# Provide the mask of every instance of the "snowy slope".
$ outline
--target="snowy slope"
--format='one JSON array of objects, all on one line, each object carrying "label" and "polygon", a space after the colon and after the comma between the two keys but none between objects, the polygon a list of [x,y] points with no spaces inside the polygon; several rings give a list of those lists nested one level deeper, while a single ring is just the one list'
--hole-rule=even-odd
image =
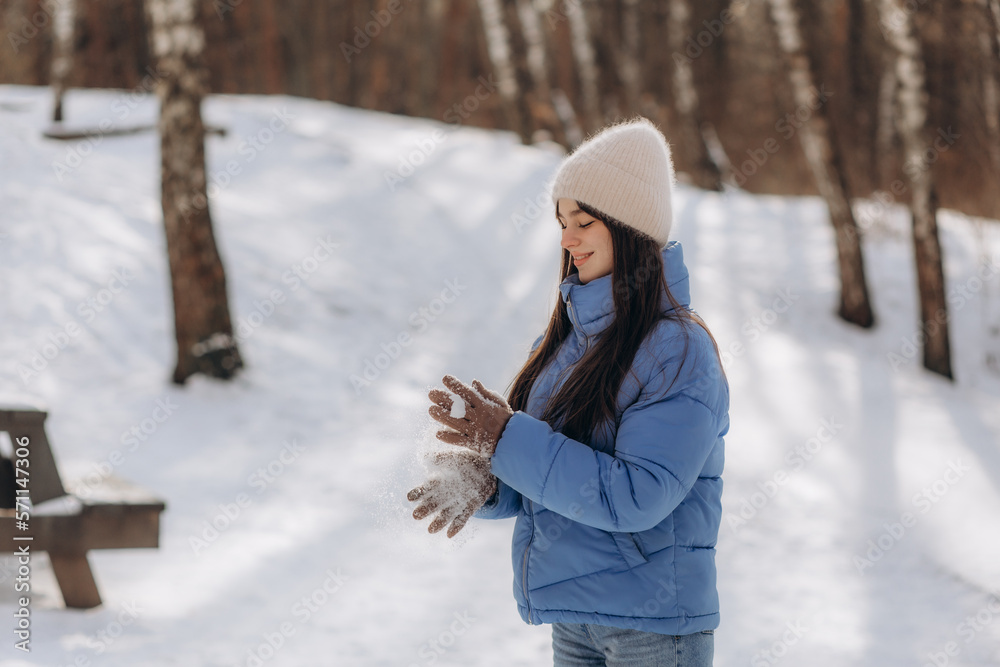
[{"label": "snowy slope", "polygon": [[[510,594],[509,522],[474,522],[453,541],[426,533],[402,495],[423,476],[417,453],[431,443],[426,393],[447,372],[504,391],[555,302],[559,235],[543,193],[559,151],[519,145],[512,135],[380,114],[295,98],[215,96],[205,102],[206,121],[229,131],[207,141],[214,221],[248,370],[231,384],[195,378],[183,390],[168,384],[173,353],[170,295],[158,201],[158,141],[153,133],[58,143],[41,137],[51,102],[46,88],[0,87],[0,393],[49,406],[48,432],[66,478],[85,479],[109,468],[165,498],[160,549],[90,553],[106,604],[91,611],[65,611],[43,554],[33,560],[33,651],[15,652],[8,634],[0,651],[2,665],[551,665],[550,628],[523,625]],[[969,288],[952,321],[957,384],[923,373],[902,342],[915,334],[916,301],[905,215],[894,209],[866,240],[867,267],[880,326],[866,333],[836,321],[832,239],[819,200],[708,193],[679,186],[675,230],[693,275],[693,299],[724,349],[733,398],[718,565],[724,622],[717,633],[716,665],[920,665],[945,657],[950,665],[986,665],[1000,662],[1000,568],[1000,381],[983,369],[986,309],[1000,291],[996,273],[974,282],[983,253],[1000,263],[999,229],[950,214],[941,215],[948,284]],[[76,127],[126,127],[155,121],[156,101],[116,91],[71,91],[66,115]],[[15,604],[8,557],[0,574],[0,615],[8,618]],[[33,354],[62,339],[69,342],[35,374],[25,374]]]}]

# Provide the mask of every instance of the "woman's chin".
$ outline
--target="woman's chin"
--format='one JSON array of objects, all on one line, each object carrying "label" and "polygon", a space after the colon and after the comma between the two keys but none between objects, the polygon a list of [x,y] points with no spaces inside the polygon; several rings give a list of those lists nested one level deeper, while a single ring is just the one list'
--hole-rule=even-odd
[{"label": "woman's chin", "polygon": [[578,271],[579,275],[579,279],[581,284],[585,284],[591,281],[602,277],[611,273],[611,271],[600,272],[596,271]]}]

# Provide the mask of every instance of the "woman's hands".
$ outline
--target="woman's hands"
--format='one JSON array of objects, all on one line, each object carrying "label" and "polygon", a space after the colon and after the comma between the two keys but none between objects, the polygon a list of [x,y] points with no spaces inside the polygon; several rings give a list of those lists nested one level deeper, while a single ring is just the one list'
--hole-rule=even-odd
[{"label": "woman's hands", "polygon": [[437,466],[437,474],[424,484],[408,492],[407,499],[412,502],[422,501],[413,512],[414,519],[420,520],[434,512],[439,512],[427,528],[430,533],[436,533],[450,523],[447,534],[450,539],[461,530],[475,511],[497,492],[497,479],[491,474],[490,459],[502,433],[513,412],[503,397],[487,389],[476,379],[470,388],[450,374],[443,378],[444,385],[465,402],[465,417],[452,417],[453,400],[448,392],[438,389],[428,392],[433,404],[428,413],[447,428],[437,432],[436,437],[444,442],[466,448],[461,450],[436,453],[432,459]]},{"label": "woman's hands", "polygon": [[488,457],[492,456],[502,433],[513,412],[505,399],[500,395],[485,388],[478,380],[473,380],[471,388],[451,375],[447,375],[442,379],[445,386],[464,400],[466,404],[465,416],[460,418],[450,416],[453,401],[447,392],[437,389],[431,390],[428,395],[434,404],[429,409],[430,416],[450,429],[438,431],[436,437],[446,443],[461,446]]},{"label": "woman's hands", "polygon": [[422,501],[413,512],[414,519],[420,520],[439,509],[438,516],[428,525],[428,532],[435,533],[451,522],[447,535],[450,539],[461,530],[475,511],[485,503],[497,490],[497,481],[490,471],[489,459],[481,455],[467,451],[437,453],[433,459],[443,474],[410,491],[407,495],[409,501]]}]

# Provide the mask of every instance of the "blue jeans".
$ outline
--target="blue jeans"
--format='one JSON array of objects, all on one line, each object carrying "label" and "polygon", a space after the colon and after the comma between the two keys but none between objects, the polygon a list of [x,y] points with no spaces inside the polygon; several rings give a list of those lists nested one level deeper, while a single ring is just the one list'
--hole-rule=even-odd
[{"label": "blue jeans", "polygon": [[712,667],[714,653],[714,633],[710,630],[687,635],[668,635],[590,624],[576,624],[552,623],[552,636],[555,667],[605,666],[610,667]]}]

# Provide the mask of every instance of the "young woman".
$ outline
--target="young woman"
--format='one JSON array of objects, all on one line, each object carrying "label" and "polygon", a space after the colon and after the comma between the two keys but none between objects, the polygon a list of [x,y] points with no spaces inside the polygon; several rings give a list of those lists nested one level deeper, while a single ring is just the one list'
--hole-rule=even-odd
[{"label": "young woman", "polygon": [[443,385],[466,402],[464,417],[453,416],[449,391],[431,390],[431,416],[445,426],[436,437],[461,448],[437,458],[460,469],[462,485],[439,478],[411,491],[408,499],[422,501],[413,514],[417,520],[438,511],[428,530],[434,533],[450,523],[450,537],[472,516],[490,519],[517,517],[513,539],[514,593],[521,617],[529,624],[551,623],[555,665],[711,666],[719,612],[714,555],[720,523],[724,440],[729,428],[729,392],[714,338],[690,305],[689,280],[679,242],[667,242],[672,221],[671,198],[674,176],[668,144],[653,124],[641,118],[607,128],[578,147],[559,167],[551,191],[562,233],[561,296],[544,333],[535,342],[506,399],[475,380],[470,388],[449,374]]}]

